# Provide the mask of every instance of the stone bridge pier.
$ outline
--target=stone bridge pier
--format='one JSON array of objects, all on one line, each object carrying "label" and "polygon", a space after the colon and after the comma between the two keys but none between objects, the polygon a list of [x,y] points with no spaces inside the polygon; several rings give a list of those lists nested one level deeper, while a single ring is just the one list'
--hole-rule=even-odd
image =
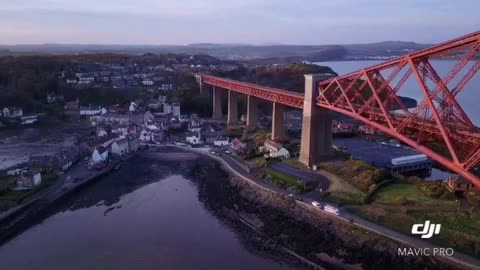
[{"label": "stone bridge pier", "polygon": [[280,141],[285,139],[286,138],[285,133],[285,105],[274,102],[273,101],[272,120],[272,126],[271,139],[275,141]]},{"label": "stone bridge pier", "polygon": [[227,126],[230,127],[238,123],[239,119],[238,110],[238,93],[235,92],[231,90],[228,90],[228,107],[227,122]]},{"label": "stone bridge pier", "polygon": [[315,165],[330,158],[333,154],[332,141],[332,116],[329,110],[316,105],[316,98],[318,94],[317,90],[318,82],[326,78],[322,75],[310,74],[305,76],[305,95],[303,113],[302,131],[300,155],[299,161],[308,166]]},{"label": "stone bridge pier", "polygon": [[247,110],[246,129],[249,131],[255,130],[257,126],[257,121],[258,117],[257,110],[257,103],[258,99],[256,97],[252,96],[248,95],[250,96],[247,96]]},{"label": "stone bridge pier", "polygon": [[223,118],[222,105],[222,89],[219,88],[215,86],[211,86],[213,87],[213,94],[212,92],[213,100],[213,107],[212,118],[215,120],[220,120]]}]

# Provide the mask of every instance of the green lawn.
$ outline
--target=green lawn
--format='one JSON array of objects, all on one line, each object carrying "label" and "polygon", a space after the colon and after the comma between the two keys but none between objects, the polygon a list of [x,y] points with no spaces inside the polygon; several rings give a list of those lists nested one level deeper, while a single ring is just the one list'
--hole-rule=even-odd
[{"label": "green lawn", "polygon": [[34,192],[31,190],[21,190],[17,191],[13,190],[9,190],[4,192],[0,196],[0,200],[4,200],[17,201],[29,195]]},{"label": "green lawn", "polygon": [[446,212],[444,211],[440,212],[420,210],[413,210],[409,211],[409,215],[413,217],[418,221],[423,220],[430,220],[434,223],[442,224],[442,228],[453,231],[458,231],[466,234],[478,236],[480,239],[480,214],[476,213],[471,214],[467,213],[453,211],[451,212]]},{"label": "green lawn", "polygon": [[288,159],[282,161],[292,166],[297,167],[302,169],[306,169],[308,167],[302,163],[297,159],[299,158],[291,158],[289,159]]},{"label": "green lawn", "polygon": [[337,192],[329,192],[328,195],[322,196],[321,200],[325,202],[329,202],[338,204],[351,205],[359,205],[363,204],[363,201],[364,195],[360,193]]},{"label": "green lawn", "polygon": [[[29,190],[15,190],[7,189],[0,193],[0,200],[4,206],[7,205],[11,207],[21,202],[21,200],[26,198],[39,191],[46,188],[56,181],[59,176],[55,173],[48,174],[42,174],[42,183],[39,187]],[[4,181],[6,179],[1,179]]]},{"label": "green lawn", "polygon": [[421,190],[419,190],[415,184],[405,183],[397,183],[388,185],[380,189],[377,193],[375,197],[375,201],[380,203],[387,204],[402,204],[401,200],[402,201],[407,200],[409,204],[413,203],[416,204],[429,205],[450,206],[454,206],[458,203],[452,200],[447,200],[433,199],[424,194]]},{"label": "green lawn", "polygon": [[42,174],[42,186],[48,186],[50,185],[57,180],[58,176],[56,173],[52,173],[48,174]]},{"label": "green lawn", "polygon": [[305,188],[302,182],[299,181],[296,177],[289,175],[273,170],[269,168],[265,168],[265,172],[272,177],[272,182],[279,185],[283,187],[293,187],[299,191],[303,191]]},{"label": "green lawn", "polygon": [[459,212],[454,209],[411,209],[407,206],[390,207],[385,208],[378,206],[364,206],[349,210],[356,214],[374,222],[404,233],[410,235],[412,224],[423,223],[428,220],[435,224],[442,224],[441,233],[432,238],[430,241],[439,245],[453,248],[456,250],[476,256],[480,256],[480,214],[476,213],[465,213]]}]

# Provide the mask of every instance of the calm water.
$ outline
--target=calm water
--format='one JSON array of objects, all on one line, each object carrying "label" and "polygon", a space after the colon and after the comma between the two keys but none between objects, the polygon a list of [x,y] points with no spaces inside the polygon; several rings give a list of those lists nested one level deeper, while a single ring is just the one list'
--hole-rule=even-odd
[{"label": "calm water", "polygon": [[225,269],[294,269],[286,265],[248,250],[236,233],[212,214],[199,199],[197,183],[183,172],[182,164],[169,164],[135,159],[130,168],[123,168],[73,196],[41,222],[0,247],[0,269],[10,270],[35,269],[63,270],[86,269]]}]

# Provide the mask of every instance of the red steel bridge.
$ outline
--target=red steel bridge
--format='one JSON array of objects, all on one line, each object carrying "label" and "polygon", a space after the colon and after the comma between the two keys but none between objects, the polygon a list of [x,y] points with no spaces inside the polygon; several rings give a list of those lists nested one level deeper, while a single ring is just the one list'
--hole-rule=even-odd
[{"label": "red steel bridge", "polygon": [[[337,112],[358,120],[406,144],[460,175],[480,188],[480,177],[472,171],[480,162],[480,129],[475,125],[459,103],[457,97],[480,68],[480,31],[479,31],[418,51],[344,75],[325,79],[306,76],[305,95],[299,93],[206,75],[200,75],[201,83],[229,90],[229,102],[235,99],[230,98],[230,92],[240,93],[252,97],[272,101],[274,106],[279,104],[304,110],[304,125],[302,129],[311,128],[306,121],[312,118],[312,106]],[[414,81],[422,96],[415,108],[408,109],[405,103],[398,95],[404,89],[406,80]],[[455,63],[447,73],[441,75],[431,63],[431,59],[448,59]],[[302,131],[302,152],[304,147],[305,133],[311,143],[315,145],[315,136]],[[311,89],[309,94],[309,83],[313,85]],[[475,89],[480,96],[480,89]],[[310,93],[314,98],[308,99]],[[310,125],[315,125],[315,119]]]}]

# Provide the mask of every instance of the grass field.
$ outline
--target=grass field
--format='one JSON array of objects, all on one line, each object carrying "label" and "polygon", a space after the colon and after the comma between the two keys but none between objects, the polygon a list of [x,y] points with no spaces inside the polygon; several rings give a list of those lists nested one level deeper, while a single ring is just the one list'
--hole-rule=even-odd
[{"label": "grass field", "polygon": [[308,167],[302,163],[297,159],[299,158],[289,158],[291,159],[286,159],[282,162],[284,162],[292,166],[297,167],[302,169],[306,169]]},{"label": "grass field", "polygon": [[279,185],[283,187],[293,187],[297,190],[300,191],[304,191],[305,187],[303,183],[299,181],[296,177],[292,176],[273,170],[269,168],[265,168],[265,172],[272,177],[272,182]]},{"label": "grass field", "polygon": [[349,205],[359,205],[363,204],[363,201],[364,195],[360,193],[335,192],[331,192],[326,194],[329,194],[327,195],[322,197],[321,200],[325,202],[329,202],[338,204]]},{"label": "grass field", "polygon": [[33,193],[33,190],[21,190],[17,191],[13,190],[10,190],[5,192],[0,196],[0,200],[7,200],[16,201],[21,199],[27,196],[31,193]]},{"label": "grass field", "polygon": [[364,206],[350,210],[356,214],[374,222],[410,235],[412,224],[419,223],[423,223],[428,220],[435,224],[442,224],[441,233],[430,240],[434,243],[444,246],[451,247],[456,250],[480,257],[480,214],[476,213],[469,213],[459,212],[454,209],[437,209],[433,208],[429,209],[409,209],[405,206],[384,208],[378,206]]},{"label": "grass field", "polygon": [[397,183],[395,184],[391,184],[384,187],[379,190],[375,197],[375,201],[379,203],[388,204],[415,204],[428,205],[451,206],[456,206],[458,203],[452,200],[447,200],[433,199],[424,194],[421,190],[419,190],[415,184],[407,183]]}]

